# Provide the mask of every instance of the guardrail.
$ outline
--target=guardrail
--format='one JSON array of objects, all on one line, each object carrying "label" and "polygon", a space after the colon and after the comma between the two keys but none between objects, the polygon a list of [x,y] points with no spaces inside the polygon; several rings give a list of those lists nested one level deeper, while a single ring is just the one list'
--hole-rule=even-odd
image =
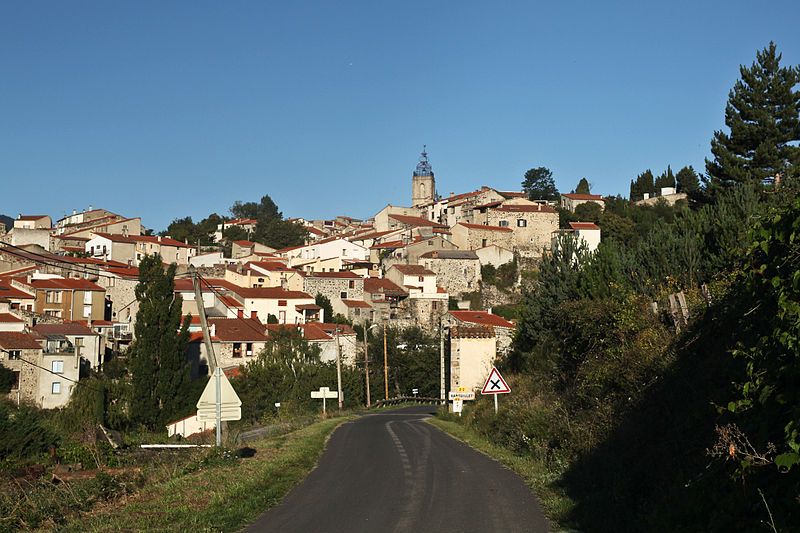
[{"label": "guardrail", "polygon": [[398,405],[403,403],[426,404],[445,404],[448,402],[439,398],[414,396],[401,396],[384,400],[380,400],[374,403],[372,407],[380,407],[392,405]]}]

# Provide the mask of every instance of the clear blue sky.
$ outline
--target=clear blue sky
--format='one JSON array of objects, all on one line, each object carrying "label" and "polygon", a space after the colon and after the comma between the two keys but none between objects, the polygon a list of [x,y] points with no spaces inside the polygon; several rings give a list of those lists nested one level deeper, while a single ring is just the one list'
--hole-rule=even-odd
[{"label": "clear blue sky", "polygon": [[410,201],[410,178],[422,145],[427,144],[440,193],[463,192],[484,184],[507,189],[518,188],[523,172],[534,165],[552,168],[559,188],[569,190],[585,175],[599,194],[627,193],[630,179],[648,167],[659,173],[666,165],[702,167],[713,131],[724,126],[724,104],[742,63],[751,64],[757,51],[774,39],[788,64],[800,64],[800,2],[551,2],[377,1],[356,2],[56,2],[3,1],[0,12],[0,213],[62,214],[91,205],[143,218],[144,225],[160,231],[174,218],[190,215],[199,220],[212,211],[224,213],[235,200],[256,200],[267,192],[287,216],[326,217],[341,214],[368,218],[388,203],[407,205]]}]

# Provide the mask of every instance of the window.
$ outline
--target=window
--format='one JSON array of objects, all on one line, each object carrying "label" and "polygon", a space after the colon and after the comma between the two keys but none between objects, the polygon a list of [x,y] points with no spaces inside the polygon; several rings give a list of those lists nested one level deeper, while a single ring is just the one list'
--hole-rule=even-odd
[{"label": "window", "polygon": [[92,307],[91,305],[84,305],[83,308],[83,317],[85,318],[89,318],[91,317]]},{"label": "window", "polygon": [[486,247],[487,245],[487,239],[482,239],[481,242],[482,244],[481,245],[482,247]]},{"label": "window", "polygon": [[433,244],[433,239],[431,239],[427,241],[429,246],[433,246],[434,242]]},{"label": "window", "polygon": [[233,356],[234,358],[238,358],[242,357],[241,343],[236,342],[234,343],[233,344]]},{"label": "window", "polygon": [[278,306],[281,307],[286,307],[287,305],[287,300],[278,300]]},{"label": "window", "polygon": [[56,360],[51,362],[51,371],[56,374],[60,374],[63,373],[64,361],[62,360]]},{"label": "window", "polygon": [[343,299],[347,299],[347,293],[348,292],[344,291],[340,293],[340,298]]},{"label": "window", "polygon": [[61,382],[52,382],[51,387],[51,393],[54,394],[60,394],[61,392]]},{"label": "window", "polygon": [[21,372],[19,371],[12,371],[13,375],[12,377],[12,381],[11,390],[18,390],[19,388],[20,380],[20,376]]},{"label": "window", "polygon": [[8,352],[9,354],[9,360],[19,360],[21,356],[21,350],[12,350]]},{"label": "window", "polygon": [[279,315],[278,320],[279,318],[279,323],[286,323],[286,311],[279,311]]},{"label": "window", "polygon": [[438,303],[437,301],[433,301],[431,305],[431,309],[434,310],[434,311],[438,309]]},{"label": "window", "polygon": [[424,278],[423,276],[419,276],[418,279],[419,282],[424,282]]},{"label": "window", "polygon": [[355,282],[354,280],[350,280],[349,283],[349,287],[350,289],[354,289],[355,287]]},{"label": "window", "polygon": [[62,303],[62,296],[61,291],[46,291],[45,298],[45,303]]},{"label": "window", "polygon": [[527,220],[523,219],[518,219],[517,222],[517,227],[527,227]]},{"label": "window", "polygon": [[82,337],[76,337],[74,343],[76,347],[83,347],[84,345],[84,338]]},{"label": "window", "polygon": [[252,356],[253,354],[253,343],[246,343],[246,350],[245,355],[248,356]]},{"label": "window", "polygon": [[342,257],[346,257],[347,255],[347,249],[342,249]]},{"label": "window", "polygon": [[502,227],[508,227],[508,225],[509,225],[507,220],[500,220],[499,222],[499,226]]},{"label": "window", "polygon": [[84,291],[83,303],[89,305],[92,303],[92,292],[90,291]]}]

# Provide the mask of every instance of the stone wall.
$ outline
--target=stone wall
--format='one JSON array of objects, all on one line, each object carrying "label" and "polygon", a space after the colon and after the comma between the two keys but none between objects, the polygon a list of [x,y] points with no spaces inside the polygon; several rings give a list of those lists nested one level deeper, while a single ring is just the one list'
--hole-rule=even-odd
[{"label": "stone wall", "polygon": [[448,301],[444,299],[410,298],[406,300],[408,313],[409,313],[412,323],[429,332],[434,332],[438,330],[440,323],[440,318],[447,313]]},{"label": "stone wall", "polygon": [[[40,372],[38,368],[21,360],[9,360],[9,354],[2,352],[1,354],[0,364],[14,371],[20,372],[19,385],[19,389],[10,391],[6,397],[14,403],[19,402],[39,406],[38,397],[38,392],[40,376]],[[21,351],[21,358],[40,365],[41,355],[41,350],[26,349]]]},{"label": "stone wall", "polygon": [[[542,211],[530,211],[514,212],[495,210],[490,209],[486,215],[487,223],[492,226],[500,226],[502,221],[513,231],[511,240],[515,249],[531,250],[537,255],[541,255],[542,249],[549,249],[553,231],[558,229],[559,220],[557,213]],[[525,226],[518,226],[521,222]]]},{"label": "stone wall", "polygon": [[480,261],[476,259],[454,259],[432,258],[422,258],[420,264],[437,274],[437,286],[444,288],[451,296],[459,296],[464,292],[471,292],[478,289],[481,278]]},{"label": "stone wall", "polygon": [[[346,316],[348,313],[348,309],[342,302],[342,293],[346,293],[346,299],[359,300],[363,300],[363,292],[364,282],[363,278],[340,278],[307,276],[304,281],[304,291],[314,299],[319,293],[327,297],[331,302],[335,314],[342,314]],[[325,317],[326,321],[333,317]]]}]

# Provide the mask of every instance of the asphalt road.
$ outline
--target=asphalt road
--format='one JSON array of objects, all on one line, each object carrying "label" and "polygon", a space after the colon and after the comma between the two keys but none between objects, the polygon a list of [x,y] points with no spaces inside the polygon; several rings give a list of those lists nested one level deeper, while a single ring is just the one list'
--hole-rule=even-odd
[{"label": "asphalt road", "polygon": [[536,497],[518,476],[498,463],[454,439],[424,421],[434,411],[429,407],[414,407],[407,409],[364,416],[337,429],[331,437],[316,469],[277,506],[264,514],[245,531],[250,532],[349,532],[545,532],[550,529]]}]

